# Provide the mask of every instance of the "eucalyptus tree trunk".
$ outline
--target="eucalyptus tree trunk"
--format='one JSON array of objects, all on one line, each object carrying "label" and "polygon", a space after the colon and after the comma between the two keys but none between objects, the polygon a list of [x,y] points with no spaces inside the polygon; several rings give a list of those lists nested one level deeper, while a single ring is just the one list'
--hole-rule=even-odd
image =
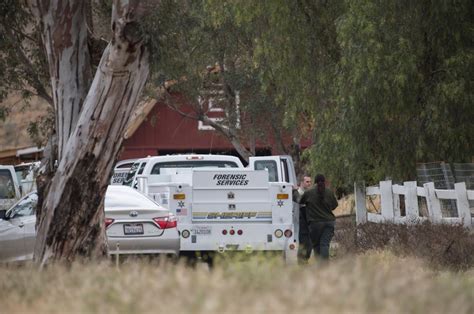
[{"label": "eucalyptus tree trunk", "polygon": [[40,25],[42,32],[42,38],[47,57],[52,90],[52,99],[55,115],[55,123],[54,132],[50,137],[44,153],[45,157],[42,162],[42,170],[37,178],[38,196],[37,227],[44,218],[43,204],[46,196],[49,192],[51,181],[54,175],[55,165],[61,158],[67,142],[75,127],[80,115],[81,109],[92,79],[90,64],[90,56],[87,41],[86,6],[87,1],[68,0],[64,1],[58,0],[30,0],[29,4]]},{"label": "eucalyptus tree trunk", "polygon": [[53,102],[56,116],[55,125],[57,148],[57,160],[61,159],[63,155],[67,142],[75,127],[77,122],[92,79],[91,73],[90,56],[87,41],[86,6],[87,1],[73,0],[37,0],[33,10],[39,19],[41,25],[43,42],[46,49],[51,80]]},{"label": "eucalyptus tree trunk", "polygon": [[[147,53],[137,19],[141,9],[138,1],[115,0],[113,5],[112,14],[112,24],[113,38],[104,52],[88,94],[84,101],[80,115],[71,135],[62,148],[58,166],[42,205],[42,218],[38,225],[35,253],[35,260],[42,265],[51,260],[73,261],[77,256],[91,258],[99,257],[106,254],[106,242],[103,207],[105,194],[114,163],[120,151],[126,126],[147,78],[149,69]],[[77,97],[77,90],[58,90],[59,84],[53,85],[53,94],[66,102]],[[48,11],[53,6],[60,7],[68,6],[72,17],[74,9],[83,10],[82,0],[66,2],[49,3]],[[66,41],[77,36],[71,23],[66,22],[62,25],[70,31],[64,30],[60,37]],[[67,72],[59,72],[57,78],[59,82],[70,82],[75,79],[75,73]],[[61,18],[55,15],[41,13],[42,20]],[[56,54],[52,47],[48,47],[48,53]],[[57,116],[65,117],[65,112],[57,112]],[[75,63],[77,59],[70,57],[68,62]],[[58,105],[57,111],[64,110]],[[51,43],[46,41],[47,47]]]}]

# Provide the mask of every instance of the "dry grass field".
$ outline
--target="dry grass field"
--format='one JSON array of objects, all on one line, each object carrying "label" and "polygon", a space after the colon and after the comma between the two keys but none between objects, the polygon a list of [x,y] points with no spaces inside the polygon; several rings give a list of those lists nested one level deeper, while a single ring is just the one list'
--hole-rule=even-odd
[{"label": "dry grass field", "polygon": [[284,265],[280,259],[260,256],[246,257],[239,260],[218,260],[211,270],[204,263],[191,268],[182,262],[132,260],[121,263],[118,267],[113,263],[74,264],[71,268],[56,265],[39,272],[31,265],[17,266],[0,266],[0,313],[349,313],[385,312],[396,313],[474,313],[474,269],[458,272],[443,270],[433,270],[420,259],[396,256],[388,251],[370,251],[363,254],[353,255],[335,259],[327,266],[313,262],[306,266]]}]

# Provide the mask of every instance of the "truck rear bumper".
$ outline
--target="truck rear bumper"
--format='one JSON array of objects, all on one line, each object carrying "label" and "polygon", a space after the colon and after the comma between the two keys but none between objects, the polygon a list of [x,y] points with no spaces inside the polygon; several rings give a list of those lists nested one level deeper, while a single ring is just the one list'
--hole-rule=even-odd
[{"label": "truck rear bumper", "polygon": [[[215,251],[219,252],[230,251],[245,251],[249,252],[256,251],[279,251],[296,250],[296,244],[292,224],[275,225],[271,224],[180,224],[179,228],[181,232],[181,251]],[[185,238],[182,236],[187,233],[183,230],[188,230],[189,237]],[[292,234],[289,237],[285,236],[285,231]]]},{"label": "truck rear bumper", "polygon": [[179,252],[180,240],[177,235],[175,236],[144,237],[138,238],[114,237],[108,237],[108,246],[110,255],[121,254],[173,254],[177,255]]}]

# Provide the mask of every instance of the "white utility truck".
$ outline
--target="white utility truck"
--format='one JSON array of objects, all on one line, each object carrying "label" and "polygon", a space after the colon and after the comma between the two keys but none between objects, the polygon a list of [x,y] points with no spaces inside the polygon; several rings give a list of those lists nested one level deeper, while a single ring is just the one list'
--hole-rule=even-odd
[{"label": "white utility truck", "polygon": [[140,190],[174,213],[178,218],[178,228],[181,238],[181,251],[196,252],[222,252],[227,250],[248,251],[281,251],[287,253],[296,251],[295,232],[295,224],[297,220],[293,210],[292,189],[297,184],[292,158],[287,156],[250,157],[249,167],[244,167],[238,157],[223,155],[168,155],[140,159],[128,176],[128,184]]}]

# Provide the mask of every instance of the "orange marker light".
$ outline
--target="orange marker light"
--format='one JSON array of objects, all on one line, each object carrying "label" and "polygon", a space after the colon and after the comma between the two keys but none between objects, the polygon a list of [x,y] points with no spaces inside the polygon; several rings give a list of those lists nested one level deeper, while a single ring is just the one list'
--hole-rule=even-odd
[{"label": "orange marker light", "polygon": [[178,200],[184,200],[186,197],[184,193],[179,193],[181,194],[175,194],[173,195],[173,199]]}]

